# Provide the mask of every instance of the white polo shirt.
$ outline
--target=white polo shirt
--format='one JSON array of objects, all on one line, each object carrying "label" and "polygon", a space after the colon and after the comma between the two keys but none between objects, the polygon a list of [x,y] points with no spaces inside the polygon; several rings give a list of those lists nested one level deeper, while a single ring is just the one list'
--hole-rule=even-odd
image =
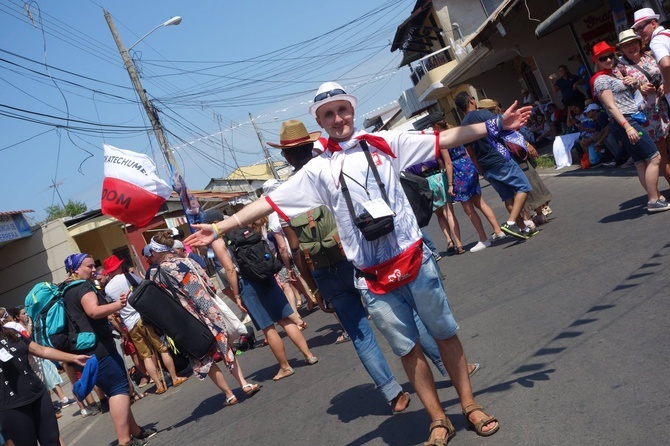
[{"label": "white polo shirt", "polygon": [[[651,39],[649,45],[655,59],[658,63],[664,56],[670,56],[670,37],[665,34],[670,34],[670,33],[661,26],[658,26],[652,34]],[[657,35],[662,32],[664,34]]]},{"label": "white polo shirt", "polygon": [[336,220],[345,255],[355,266],[361,269],[379,264],[400,254],[422,237],[412,209],[399,182],[399,172],[412,165],[437,158],[439,154],[439,135],[384,131],[372,135],[383,138],[388,144],[395,158],[368,144],[371,155],[386,189],[391,209],[395,212],[393,232],[374,241],[367,241],[353,223],[344,196],[341,191],[340,172],[344,172],[356,215],[360,215],[364,210],[362,202],[383,197],[356,136],[368,133],[355,129],[351,139],[340,143],[341,151],[332,152],[328,150],[312,160],[269,195],[266,199],[282,219],[286,220],[321,205],[328,207]]}]

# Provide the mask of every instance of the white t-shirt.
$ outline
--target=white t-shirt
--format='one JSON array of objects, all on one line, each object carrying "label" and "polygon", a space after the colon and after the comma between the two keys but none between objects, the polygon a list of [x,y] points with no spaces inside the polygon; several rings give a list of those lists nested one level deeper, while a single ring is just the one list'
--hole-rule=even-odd
[{"label": "white t-shirt", "polygon": [[[118,301],[121,294],[126,293],[130,290],[130,286],[124,274],[119,274],[111,279],[105,287],[105,292],[108,297],[114,301]],[[140,315],[130,304],[126,304],[126,306],[119,311],[120,315],[123,322],[129,332],[135,326],[140,319]],[[136,275],[132,274],[130,275],[139,283],[143,280]]]},{"label": "white t-shirt", "polygon": [[[328,150],[312,160],[269,195],[266,199],[282,219],[286,220],[321,205],[325,205],[335,217],[344,252],[347,258],[359,269],[376,265],[399,255],[422,237],[416,219],[399,181],[399,172],[412,165],[429,160],[437,159],[439,155],[439,135],[389,131],[383,131],[373,134],[387,141],[395,158],[368,144],[371,155],[386,189],[391,208],[395,214],[393,232],[374,241],[367,241],[352,221],[344,196],[341,191],[340,172],[344,171],[356,214],[360,215],[364,209],[362,202],[382,197],[380,190],[356,137],[368,133],[355,129],[352,139],[340,143],[341,151],[332,152]],[[364,187],[367,183],[367,195]]]},{"label": "white t-shirt", "polygon": [[[661,59],[666,56],[670,56],[670,37],[665,34],[670,34],[670,33],[661,26],[658,26],[652,34],[649,46],[657,62],[660,62]],[[657,35],[662,32],[664,33],[661,35]]]},{"label": "white t-shirt", "polygon": [[4,327],[10,328],[28,337],[28,333],[25,327],[19,323],[15,321],[11,321],[4,324]]}]

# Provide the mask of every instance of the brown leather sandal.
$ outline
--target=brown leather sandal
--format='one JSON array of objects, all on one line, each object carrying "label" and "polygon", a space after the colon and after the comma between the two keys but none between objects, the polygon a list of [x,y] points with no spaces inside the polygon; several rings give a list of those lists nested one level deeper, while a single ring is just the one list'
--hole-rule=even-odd
[{"label": "brown leather sandal", "polygon": [[[483,410],[483,406],[476,404],[472,404],[463,409],[463,414],[466,420],[471,427],[474,428],[475,432],[480,436],[486,437],[494,434],[500,429],[500,424],[496,417],[490,415],[476,423],[474,423],[469,419],[469,415],[476,411],[480,411],[486,415],[487,415]],[[481,429],[486,425],[491,423],[496,421],[496,426],[492,429],[485,432]]]},{"label": "brown leather sandal", "polygon": [[430,434],[435,429],[440,427],[447,430],[447,436],[443,439],[436,439],[424,443],[424,446],[446,446],[449,440],[453,438],[456,434],[455,429],[449,419],[445,418],[446,419],[442,419],[434,420],[430,425]]}]

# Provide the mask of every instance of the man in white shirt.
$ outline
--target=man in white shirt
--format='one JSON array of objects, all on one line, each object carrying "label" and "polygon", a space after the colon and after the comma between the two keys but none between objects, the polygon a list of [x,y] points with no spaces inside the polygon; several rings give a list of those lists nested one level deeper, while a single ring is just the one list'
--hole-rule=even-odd
[{"label": "man in white shirt", "polygon": [[[178,386],[189,378],[177,376],[173,359],[163,342],[151,326],[144,324],[139,313],[129,303],[119,311],[122,320],[128,331],[122,336],[129,336],[136,348],[138,354],[143,361],[148,375],[153,379],[157,386],[156,394],[163,394],[167,389],[161,384],[165,381],[160,379],[153,356],[152,348],[161,355],[161,359],[171,377],[173,386]],[[124,270],[124,262],[114,255],[104,259],[102,274],[108,275],[110,279],[105,288],[106,295],[114,301],[118,301],[121,295],[130,295],[132,285],[126,275],[127,273],[138,285],[143,279]]]},{"label": "man in white shirt", "polygon": [[[490,436],[500,428],[495,418],[486,414],[474,401],[463,348],[456,334],[458,327],[451,313],[436,264],[430,252],[423,249],[421,233],[410,205],[399,182],[399,172],[408,166],[439,157],[441,151],[487,136],[496,137],[504,129],[517,129],[527,121],[532,107],[516,110],[516,105],[489,122],[447,130],[436,135],[402,133],[387,131],[370,134],[354,127],[355,97],[348,95],[340,85],[328,81],[318,89],[310,112],[330,137],[323,153],[310,161],[299,171],[263,200],[254,202],[229,219],[214,225],[196,225],[197,232],[186,239],[185,243],[199,246],[207,244],[227,231],[275,211],[285,220],[320,205],[328,207],[336,220],[345,255],[359,271],[359,280],[365,280],[368,290],[363,291],[365,303],[374,321],[402,362],[408,376],[432,420],[429,444],[443,444],[456,433],[441,407],[432,374],[419,344],[412,311],[416,311],[429,332],[436,340],[444,363],[461,400],[464,413],[479,435]],[[364,225],[354,223],[364,216],[374,224],[379,223],[389,231],[373,240],[363,235]],[[364,153],[363,146],[368,147],[369,157]],[[345,182],[349,197],[343,191]],[[392,224],[386,224],[390,215]],[[451,171],[447,165],[448,178]]]},{"label": "man in white shirt", "polygon": [[647,42],[659,66],[664,83],[664,90],[666,99],[670,100],[670,32],[659,24],[660,15],[655,13],[653,9],[649,8],[642,8],[634,12],[634,22],[631,28],[641,37],[643,42]]}]

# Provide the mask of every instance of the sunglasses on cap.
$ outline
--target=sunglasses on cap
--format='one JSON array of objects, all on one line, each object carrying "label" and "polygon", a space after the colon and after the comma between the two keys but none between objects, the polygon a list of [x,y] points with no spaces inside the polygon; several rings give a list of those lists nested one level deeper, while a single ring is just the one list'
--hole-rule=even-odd
[{"label": "sunglasses on cap", "polygon": [[608,55],[602,56],[597,59],[601,62],[606,62],[606,61],[611,59],[613,60],[615,59],[615,55],[614,54],[610,54]]},{"label": "sunglasses on cap", "polygon": [[334,89],[329,91],[321,93],[315,96],[313,103],[314,102],[315,103],[323,100],[327,98],[343,94],[347,94],[346,93],[343,89]]}]

